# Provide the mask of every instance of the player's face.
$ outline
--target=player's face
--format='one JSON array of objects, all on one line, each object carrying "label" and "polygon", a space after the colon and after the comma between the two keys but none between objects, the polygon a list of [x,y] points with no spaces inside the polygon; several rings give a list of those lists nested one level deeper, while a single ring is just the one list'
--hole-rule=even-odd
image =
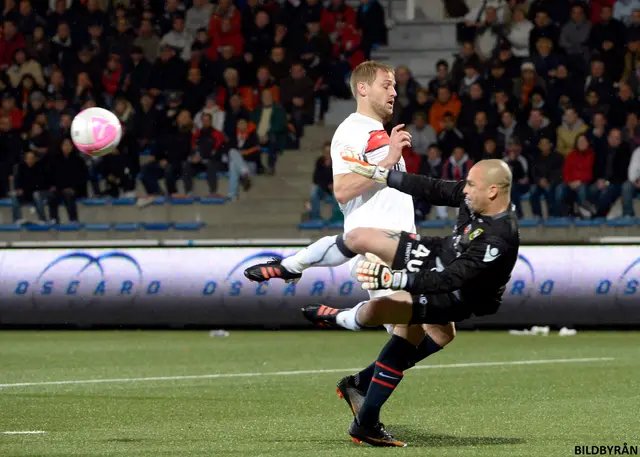
[{"label": "player's face", "polygon": [[392,73],[379,70],[378,69],[376,78],[373,84],[370,86],[369,91],[368,98],[371,105],[376,114],[385,121],[391,118],[393,111],[394,102],[397,95],[395,88],[395,78]]},{"label": "player's face", "polygon": [[473,166],[469,172],[464,190],[468,206],[474,213],[482,213],[486,207],[489,201],[489,194],[490,190],[484,181],[481,171],[478,166]]}]

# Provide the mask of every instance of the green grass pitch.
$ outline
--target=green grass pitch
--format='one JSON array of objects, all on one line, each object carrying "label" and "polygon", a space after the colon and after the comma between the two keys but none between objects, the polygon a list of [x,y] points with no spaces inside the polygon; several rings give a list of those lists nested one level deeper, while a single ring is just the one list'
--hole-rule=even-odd
[{"label": "green grass pitch", "polygon": [[[105,332],[0,332],[0,457],[145,456],[244,456],[332,457],[385,455],[404,456],[573,456],[575,445],[640,445],[640,333],[611,332],[581,333],[574,337],[512,336],[504,332],[461,332],[449,347],[421,364],[435,367],[410,370],[383,410],[383,421],[396,436],[409,442],[407,449],[372,448],[351,443],[346,431],[352,418],[346,404],[335,396],[335,383],[341,376],[374,360],[388,336],[383,332],[232,332],[228,338],[210,338],[207,332]],[[46,434],[18,435],[5,432],[42,431]],[[74,383],[79,380],[111,380],[97,383]]]}]

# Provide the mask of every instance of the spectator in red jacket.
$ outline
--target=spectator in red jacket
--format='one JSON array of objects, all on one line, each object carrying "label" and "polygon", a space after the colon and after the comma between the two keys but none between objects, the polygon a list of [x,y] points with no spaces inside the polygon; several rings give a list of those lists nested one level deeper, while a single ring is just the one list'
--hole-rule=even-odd
[{"label": "spectator in red jacket", "polygon": [[112,54],[109,59],[102,75],[102,85],[104,92],[104,97],[105,103],[108,107],[112,106],[115,95],[119,88],[123,74],[122,64],[120,63],[120,59],[118,55]]},{"label": "spectator in red jacket", "polygon": [[212,116],[206,112],[201,116],[202,128],[193,133],[191,143],[191,154],[188,159],[183,165],[185,190],[187,194],[191,194],[193,190],[193,179],[196,174],[200,172],[206,171],[209,190],[211,196],[220,197],[218,193],[218,184],[217,173],[221,170],[222,156],[222,147],[225,141],[224,133],[214,128],[212,122]]},{"label": "spectator in red jacket", "polygon": [[474,163],[470,160],[463,147],[459,146],[454,148],[451,155],[444,165],[442,179],[458,181],[466,180],[466,179],[470,170]]},{"label": "spectator in red jacket", "polygon": [[4,69],[13,64],[13,58],[15,53],[18,49],[26,47],[26,43],[22,34],[18,32],[15,22],[11,19],[6,19],[3,24],[2,33],[0,40],[0,68]]},{"label": "spectator in red jacket", "polygon": [[[557,201],[562,202],[566,204],[576,202],[583,206],[588,200],[588,187],[593,179],[593,168],[595,160],[595,152],[591,149],[589,139],[585,134],[579,136],[576,140],[575,148],[567,155],[563,167],[563,183],[557,188]],[[566,207],[563,213],[566,214]]]},{"label": "spectator in red jacket", "polygon": [[356,12],[342,0],[331,0],[327,8],[323,9],[321,16],[321,27],[327,34],[331,34],[337,31],[337,21],[342,20],[347,24],[355,28],[356,24]]}]

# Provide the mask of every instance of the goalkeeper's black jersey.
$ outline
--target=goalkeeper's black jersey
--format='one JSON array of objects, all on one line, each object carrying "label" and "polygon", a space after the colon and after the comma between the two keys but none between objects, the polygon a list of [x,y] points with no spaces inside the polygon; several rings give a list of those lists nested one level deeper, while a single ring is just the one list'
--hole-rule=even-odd
[{"label": "goalkeeper's black jersey", "polygon": [[443,237],[421,237],[421,242],[429,249],[436,249],[444,265],[444,271],[432,271],[425,269],[415,273],[408,273],[408,283],[405,289],[413,294],[436,294],[459,290],[462,299],[470,303],[475,315],[493,314],[500,305],[504,291],[517,260],[520,243],[519,224],[513,206],[503,213],[490,217],[477,214],[470,210],[463,192],[465,181],[448,181],[395,171],[391,171],[388,178],[389,186],[436,206],[446,206],[460,208],[452,236]]}]

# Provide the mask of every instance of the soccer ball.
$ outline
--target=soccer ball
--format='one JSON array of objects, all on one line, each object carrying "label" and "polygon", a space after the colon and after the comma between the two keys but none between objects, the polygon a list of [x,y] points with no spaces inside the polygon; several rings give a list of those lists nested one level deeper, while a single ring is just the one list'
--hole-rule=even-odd
[{"label": "soccer ball", "polygon": [[105,155],[113,151],[118,145],[122,136],[122,127],[116,115],[105,109],[97,107],[93,107],[84,110],[75,116],[71,128],[71,138],[75,146],[82,152],[88,155],[97,157]]}]

